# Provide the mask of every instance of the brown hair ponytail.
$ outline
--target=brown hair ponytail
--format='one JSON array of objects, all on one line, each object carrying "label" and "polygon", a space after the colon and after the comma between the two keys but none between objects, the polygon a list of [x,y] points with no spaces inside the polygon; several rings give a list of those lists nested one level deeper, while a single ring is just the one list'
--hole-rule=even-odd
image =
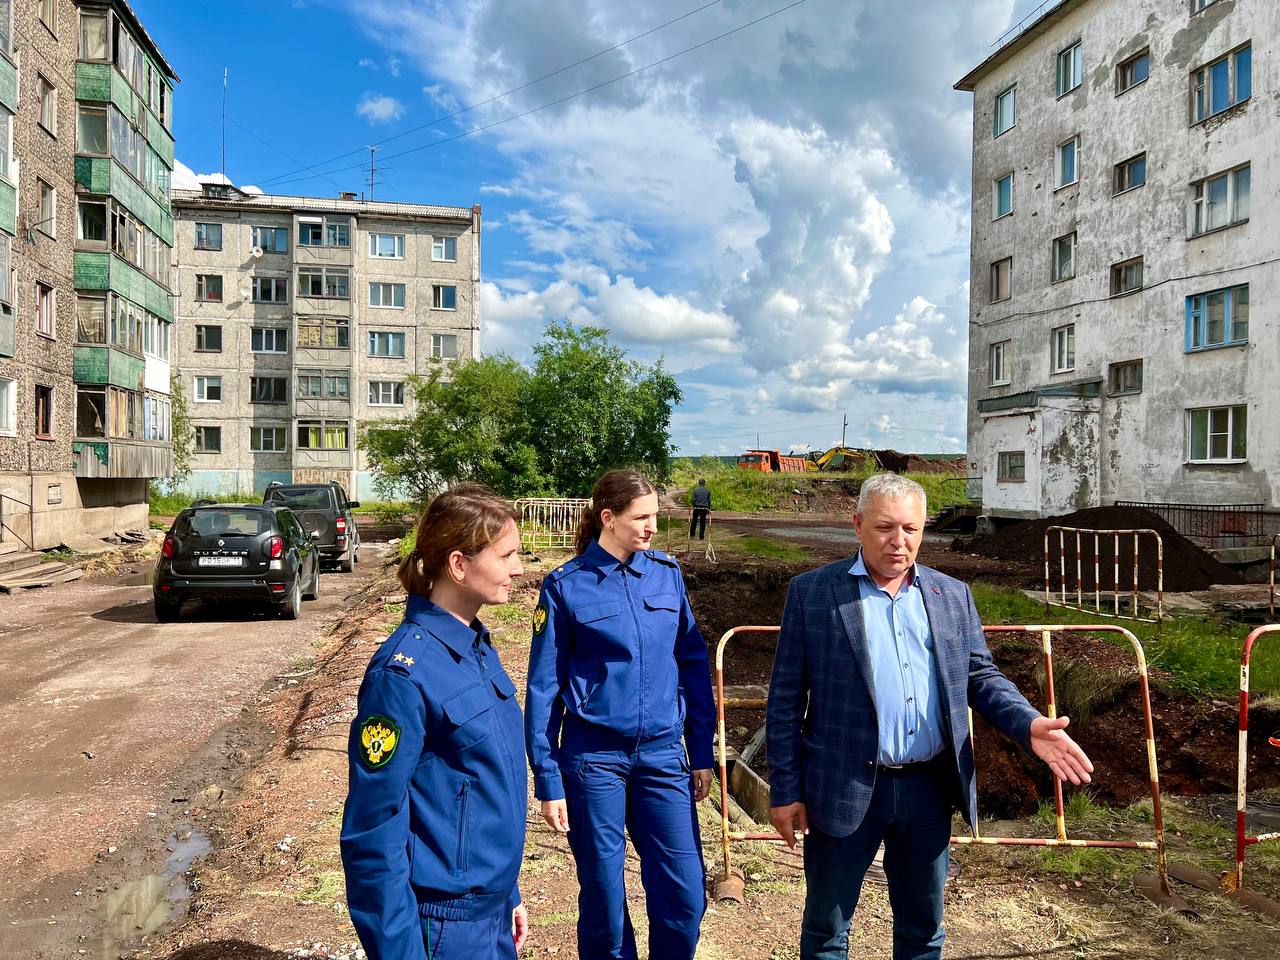
[{"label": "brown hair ponytail", "polygon": [[602,528],[601,514],[606,508],[615,514],[623,512],[634,500],[657,492],[652,482],[642,474],[632,469],[617,469],[606,472],[593,487],[591,504],[583,510],[576,538],[576,553],[580,555],[586,552],[592,541],[599,536]]},{"label": "brown hair ponytail", "polygon": [[480,484],[461,484],[441,493],[432,501],[417,525],[415,547],[400,563],[397,576],[407,593],[428,597],[434,581],[443,569],[450,554],[457,550],[469,557],[473,557],[498,538],[510,521],[519,521],[512,507],[495,492]]}]

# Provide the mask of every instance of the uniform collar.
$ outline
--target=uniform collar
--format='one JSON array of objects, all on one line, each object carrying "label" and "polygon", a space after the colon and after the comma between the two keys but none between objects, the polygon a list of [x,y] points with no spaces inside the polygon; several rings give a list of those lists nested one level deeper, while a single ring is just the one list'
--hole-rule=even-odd
[{"label": "uniform collar", "polygon": [[444,644],[458,657],[466,656],[480,639],[492,645],[488,629],[477,619],[469,626],[463,624],[454,616],[424,597],[415,594],[408,597],[405,616],[406,620],[424,628]]},{"label": "uniform collar", "polygon": [[635,552],[626,564],[621,563],[617,558],[600,546],[598,539],[593,540],[582,557],[607,576],[612,574],[615,570],[621,567],[638,576],[642,576],[647,570],[652,561],[647,552]]},{"label": "uniform collar", "polygon": [[[849,575],[866,579],[879,589],[879,586],[871,575],[865,564],[861,551],[859,550],[852,565],[848,571]],[[918,564],[913,563],[905,582],[912,586],[920,587],[920,578]]]}]

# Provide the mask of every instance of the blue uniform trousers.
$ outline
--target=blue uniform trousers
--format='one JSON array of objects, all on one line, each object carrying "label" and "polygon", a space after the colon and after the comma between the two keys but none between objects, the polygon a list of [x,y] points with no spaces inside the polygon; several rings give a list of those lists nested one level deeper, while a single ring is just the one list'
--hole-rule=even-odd
[{"label": "blue uniform trousers", "polygon": [[833,837],[811,827],[804,841],[804,865],[807,888],[800,943],[801,960],[846,960],[848,935],[865,875],[882,840],[885,847],[884,865],[893,917],[893,960],[940,960],[943,941],[943,890],[947,875],[952,810],[952,790],[945,763],[934,760],[903,771],[878,772],[866,818],[848,837]]},{"label": "blue uniform trousers", "polygon": [[443,920],[435,918],[423,918],[424,944],[428,960],[517,960],[513,939],[511,910],[505,910],[494,916],[478,920]]},{"label": "blue uniform trousers", "polygon": [[570,826],[568,839],[575,858],[579,882],[578,952],[581,960],[636,960],[637,950],[624,887],[625,845],[624,825],[639,856],[649,924],[649,957],[665,960],[693,960],[706,903],[705,876],[690,771],[682,741],[625,750],[597,750],[578,752],[562,748],[560,759]]}]

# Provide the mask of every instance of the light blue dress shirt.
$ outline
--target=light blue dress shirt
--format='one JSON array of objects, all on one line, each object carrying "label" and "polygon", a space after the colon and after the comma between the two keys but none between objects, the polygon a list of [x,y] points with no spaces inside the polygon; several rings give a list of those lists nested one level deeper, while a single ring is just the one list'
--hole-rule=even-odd
[{"label": "light blue dress shirt", "polygon": [[883,766],[928,761],[943,750],[946,743],[937,662],[919,578],[914,566],[893,598],[875,583],[859,554],[848,573],[855,578],[859,594],[866,641],[871,666],[879,742],[877,762]]}]

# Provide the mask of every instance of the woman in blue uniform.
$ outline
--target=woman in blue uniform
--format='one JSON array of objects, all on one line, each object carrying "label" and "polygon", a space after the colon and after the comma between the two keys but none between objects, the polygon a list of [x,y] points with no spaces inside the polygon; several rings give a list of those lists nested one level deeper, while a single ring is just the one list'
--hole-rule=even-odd
[{"label": "woman in blue uniform", "polygon": [[485,487],[466,484],[436,497],[418,525],[415,550],[401,564],[397,574],[408,595],[404,621],[374,654],[363,680],[349,742],[349,789],[340,841],[351,918],[370,960],[512,960],[523,943],[528,925],[517,884],[525,834],[527,777],[521,753],[522,720],[514,689],[477,614],[483,605],[507,603],[513,578],[520,576],[519,536],[510,506]]},{"label": "woman in blue uniform", "polygon": [[576,556],[544,579],[535,615],[526,704],[526,743],[544,819],[568,838],[576,863],[579,882],[578,954],[584,960],[638,956],[624,889],[625,829],[639,854],[649,922],[649,957],[665,960],[692,960],[707,899],[695,806],[710,791],[714,713],[706,645],[695,624],[677,563],[649,546],[657,527],[658,501],[653,484],[633,470],[615,470],[599,479],[579,530]]}]

